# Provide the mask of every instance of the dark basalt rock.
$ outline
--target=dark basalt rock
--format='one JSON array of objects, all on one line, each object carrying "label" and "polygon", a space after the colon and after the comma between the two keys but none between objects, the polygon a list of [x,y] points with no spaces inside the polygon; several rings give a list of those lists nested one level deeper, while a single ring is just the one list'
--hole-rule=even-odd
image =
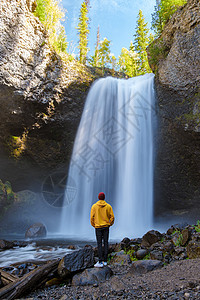
[{"label": "dark basalt rock", "polygon": [[14,242],[9,241],[5,240],[0,240],[0,250],[4,250],[11,249],[14,247]]},{"label": "dark basalt rock", "polygon": [[107,266],[102,268],[97,268],[87,269],[80,274],[75,274],[77,275],[73,276],[72,283],[72,285],[77,286],[92,285],[97,284],[100,282],[110,279],[110,278],[113,273],[111,269]]},{"label": "dark basalt rock", "polygon": [[62,259],[59,264],[58,268],[58,272],[59,276],[63,278],[70,275],[71,273],[83,270],[87,268],[93,267],[94,263],[94,252],[92,247],[85,247],[85,248],[78,250],[76,250],[68,254],[64,257]]},{"label": "dark basalt rock", "polygon": [[142,241],[141,246],[145,247],[149,247],[153,244],[161,240],[162,236],[163,235],[159,232],[154,230],[150,230],[152,231],[148,231],[142,238]]},{"label": "dark basalt rock", "polygon": [[47,231],[45,225],[41,223],[36,223],[32,225],[27,229],[27,230],[25,234],[25,237],[28,238],[34,238],[45,237],[47,233]]},{"label": "dark basalt rock", "polygon": [[132,265],[129,270],[129,274],[138,275],[144,274],[153,270],[159,268],[163,266],[163,263],[161,261],[157,260],[145,260],[141,261],[136,261],[132,263]]}]

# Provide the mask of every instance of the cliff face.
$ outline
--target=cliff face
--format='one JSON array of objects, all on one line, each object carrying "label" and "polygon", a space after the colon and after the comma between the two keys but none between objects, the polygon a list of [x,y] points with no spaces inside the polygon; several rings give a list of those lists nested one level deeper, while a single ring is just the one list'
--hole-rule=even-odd
[{"label": "cliff face", "polygon": [[158,123],[156,146],[157,154],[155,174],[155,189],[156,213],[157,215],[164,211],[168,211],[174,215],[183,215],[184,218],[188,216],[190,210],[194,210],[198,218],[200,206],[200,99],[200,4],[199,0],[189,0],[187,4],[176,12],[168,22],[165,27],[161,36],[149,46],[148,51],[149,61],[153,70],[156,72],[156,88],[159,108]]},{"label": "cliff face", "polygon": [[40,21],[34,16],[33,12],[36,6],[36,2],[32,0],[1,0],[0,7],[0,101],[1,105],[0,116],[0,141],[1,145],[0,162],[0,179],[13,181],[13,187],[19,189],[33,184],[34,178],[44,176],[49,172],[55,171],[60,166],[66,170],[72,148],[74,138],[81,115],[87,91],[93,77],[86,68],[81,67],[77,62],[67,59],[62,60],[51,47],[48,42],[48,35]]},{"label": "cliff face", "polygon": [[82,66],[66,54],[61,57],[53,50],[48,41],[48,34],[39,20],[33,13],[36,7],[36,0],[0,0],[0,103],[1,107],[0,114],[0,178],[4,181],[9,180],[12,184],[14,190],[28,189],[40,191],[42,183],[49,174],[60,175],[66,174],[76,132],[78,127],[87,93],[90,86],[94,79],[102,76],[101,70],[96,70]]}]

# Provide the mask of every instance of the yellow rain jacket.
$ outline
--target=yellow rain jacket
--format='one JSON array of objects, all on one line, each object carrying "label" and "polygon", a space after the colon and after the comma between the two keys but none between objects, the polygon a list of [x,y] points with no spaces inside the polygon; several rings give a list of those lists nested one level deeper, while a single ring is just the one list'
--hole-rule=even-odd
[{"label": "yellow rain jacket", "polygon": [[90,220],[92,226],[96,228],[100,228],[105,227],[112,226],[114,222],[114,214],[111,205],[110,205],[103,200],[99,200],[93,205],[91,209]]}]

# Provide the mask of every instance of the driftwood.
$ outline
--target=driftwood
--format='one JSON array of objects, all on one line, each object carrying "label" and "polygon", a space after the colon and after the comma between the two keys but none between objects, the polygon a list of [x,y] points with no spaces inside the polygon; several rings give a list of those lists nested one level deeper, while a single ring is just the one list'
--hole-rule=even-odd
[{"label": "driftwood", "polygon": [[39,267],[27,274],[21,278],[18,279],[14,282],[12,282],[0,289],[0,299],[4,299],[11,300],[17,298],[21,296],[25,293],[30,291],[38,286],[47,279],[48,274],[57,270],[58,265],[60,260],[54,260],[44,265]]},{"label": "driftwood", "polygon": [[17,276],[4,271],[1,269],[0,268],[1,280],[4,286],[9,284],[10,283],[14,282],[20,278]]}]

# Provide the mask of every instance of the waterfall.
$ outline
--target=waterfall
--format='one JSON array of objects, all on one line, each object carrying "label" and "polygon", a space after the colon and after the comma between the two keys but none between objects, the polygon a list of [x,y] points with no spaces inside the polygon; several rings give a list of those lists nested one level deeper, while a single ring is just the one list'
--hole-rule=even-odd
[{"label": "waterfall", "polygon": [[99,192],[104,192],[108,203],[112,205],[115,216],[115,222],[110,231],[111,238],[120,239],[126,236],[131,238],[140,236],[151,228],[153,216],[153,131],[155,115],[154,74],[146,74],[135,78],[125,79],[118,79],[110,77],[100,79],[94,82],[87,97],[81,120],[76,137],[70,164],[64,202],[61,219],[61,233],[70,237],[85,239],[95,239],[94,230],[90,224],[90,208],[98,199]]}]

